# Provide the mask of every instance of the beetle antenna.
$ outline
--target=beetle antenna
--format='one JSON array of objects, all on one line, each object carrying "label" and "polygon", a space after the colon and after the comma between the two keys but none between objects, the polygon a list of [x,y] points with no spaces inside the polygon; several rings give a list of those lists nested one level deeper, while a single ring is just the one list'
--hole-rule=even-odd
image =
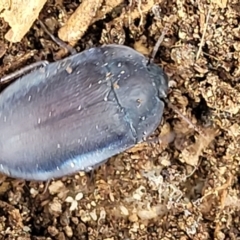
[{"label": "beetle antenna", "polygon": [[24,67],[21,69],[7,75],[1,78],[0,79],[0,84],[5,84],[10,82],[14,80],[19,77],[23,76],[23,75],[28,73],[29,72],[33,71],[34,69],[47,66],[49,64],[48,61],[43,60],[43,61],[36,62]]},{"label": "beetle antenna", "polygon": [[169,100],[165,99],[164,100],[167,104],[169,108],[170,108],[176,113],[185,121],[197,132],[204,137],[205,137],[205,135],[202,129],[194,124],[194,123],[180,112]]},{"label": "beetle antenna", "polygon": [[51,33],[43,22],[39,19],[38,20],[38,21],[40,25],[44,31],[58,46],[63,48],[72,55],[73,55],[77,53],[75,49],[60,39],[56,37]]},{"label": "beetle antenna", "polygon": [[153,62],[158,51],[160,46],[164,39],[164,37],[166,34],[167,29],[168,28],[164,27],[163,31],[159,38],[158,39],[158,40],[154,47],[150,58],[149,57],[149,62]]}]

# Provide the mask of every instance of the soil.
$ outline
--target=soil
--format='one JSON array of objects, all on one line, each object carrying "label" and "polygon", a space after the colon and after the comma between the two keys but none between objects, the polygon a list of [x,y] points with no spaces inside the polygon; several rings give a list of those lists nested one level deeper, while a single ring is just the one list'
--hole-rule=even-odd
[{"label": "soil", "polygon": [[[77,22],[81,25],[81,15],[90,16],[89,25],[82,24],[82,30],[78,33],[79,38],[68,39],[78,52],[91,47],[111,43],[128,45],[149,56],[161,33],[167,31],[154,61],[159,64],[169,76],[171,88],[168,98],[172,104],[203,131],[199,133],[170,108],[166,107],[161,125],[152,137],[164,137],[161,143],[143,143],[111,159],[92,174],[79,173],[75,175],[51,181],[45,192],[46,183],[32,182],[1,176],[0,181],[0,239],[36,240],[55,239],[61,240],[70,239],[178,239],[182,240],[189,239],[240,239],[240,166],[240,17],[240,5],[238,0],[223,1],[217,0],[207,1],[171,0],[151,0],[111,1],[119,5],[108,5],[108,13],[104,17],[105,1],[98,0],[97,10],[101,9],[103,15],[93,14],[90,7],[79,13]],[[3,76],[31,63],[41,60],[55,61],[66,56],[66,52],[59,48],[36,22],[19,43],[10,43],[4,37],[9,29],[9,24],[0,18],[0,75]],[[66,22],[79,5],[79,1],[61,0],[52,1],[48,0],[41,11],[39,17],[48,27],[54,35],[64,38],[64,27]],[[170,142],[163,136],[175,133],[175,140]]]}]

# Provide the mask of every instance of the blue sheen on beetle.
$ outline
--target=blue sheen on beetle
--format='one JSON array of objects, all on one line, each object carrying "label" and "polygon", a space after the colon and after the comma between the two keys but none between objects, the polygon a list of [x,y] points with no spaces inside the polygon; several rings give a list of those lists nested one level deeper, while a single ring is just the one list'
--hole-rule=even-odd
[{"label": "blue sheen on beetle", "polygon": [[72,174],[82,170],[88,171],[104,162],[109,158],[130,148],[142,141],[154,131],[160,123],[164,108],[164,103],[161,99],[166,97],[168,86],[168,80],[166,74],[155,63],[149,63],[147,58],[129,47],[118,45],[108,45],[89,49],[38,69],[18,79],[4,90],[0,95],[0,171],[12,177],[30,180],[47,180]]}]

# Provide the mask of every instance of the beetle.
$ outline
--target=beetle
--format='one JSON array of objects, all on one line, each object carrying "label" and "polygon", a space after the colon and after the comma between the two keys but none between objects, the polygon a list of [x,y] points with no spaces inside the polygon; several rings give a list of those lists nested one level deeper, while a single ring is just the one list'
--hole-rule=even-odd
[{"label": "beetle", "polygon": [[164,108],[164,102],[168,89],[168,77],[159,66],[151,62],[143,55],[128,46],[111,44],[98,47],[94,47],[79,53],[37,69],[21,77],[4,89],[0,96],[0,172],[12,177],[21,179],[43,181],[68,175],[81,171],[89,171],[104,162],[109,158],[130,148],[142,141],[152,133],[160,124]]}]

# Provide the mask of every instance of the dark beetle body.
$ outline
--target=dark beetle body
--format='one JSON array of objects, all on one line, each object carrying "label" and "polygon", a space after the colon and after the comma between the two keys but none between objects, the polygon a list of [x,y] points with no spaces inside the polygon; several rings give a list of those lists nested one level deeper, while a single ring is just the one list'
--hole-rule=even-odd
[{"label": "dark beetle body", "polygon": [[159,67],[152,63],[148,64],[148,59],[129,47],[117,45],[108,45],[87,50],[36,70],[18,79],[0,94],[0,171],[10,176],[30,180],[46,180],[72,174],[81,170],[88,171],[110,157],[132,147],[154,131],[160,123],[165,103],[160,99],[165,97],[168,88],[167,77]]}]

